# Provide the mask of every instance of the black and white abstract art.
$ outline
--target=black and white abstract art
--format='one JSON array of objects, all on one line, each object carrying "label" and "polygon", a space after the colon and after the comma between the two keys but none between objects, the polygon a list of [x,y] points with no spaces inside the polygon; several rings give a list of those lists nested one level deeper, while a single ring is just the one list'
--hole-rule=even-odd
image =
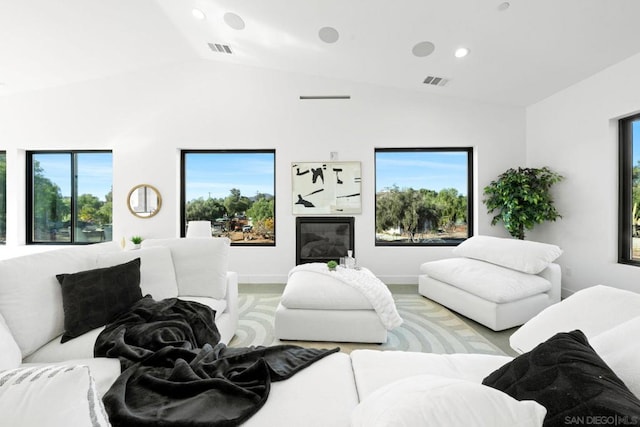
[{"label": "black and white abstract art", "polygon": [[293,162],[292,167],[292,198],[293,214],[301,215],[310,214],[316,215],[321,214],[350,214],[361,213],[361,162]]}]

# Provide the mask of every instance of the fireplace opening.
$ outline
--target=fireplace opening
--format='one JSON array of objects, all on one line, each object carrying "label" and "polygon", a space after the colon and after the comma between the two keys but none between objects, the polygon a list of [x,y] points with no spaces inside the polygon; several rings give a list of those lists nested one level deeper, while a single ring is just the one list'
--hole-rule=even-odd
[{"label": "fireplace opening", "polygon": [[[325,263],[331,260],[338,261],[340,257],[347,256],[349,250],[354,251],[354,217],[296,217],[296,265],[307,263],[318,262]],[[353,255],[355,258],[355,251]]]}]

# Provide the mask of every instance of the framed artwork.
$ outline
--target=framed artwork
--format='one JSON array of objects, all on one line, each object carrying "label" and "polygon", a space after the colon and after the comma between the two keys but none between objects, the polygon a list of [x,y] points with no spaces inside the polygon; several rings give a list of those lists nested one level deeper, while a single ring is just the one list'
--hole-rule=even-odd
[{"label": "framed artwork", "polygon": [[308,214],[348,214],[361,213],[361,162],[293,162],[292,167],[292,213],[301,215]]}]

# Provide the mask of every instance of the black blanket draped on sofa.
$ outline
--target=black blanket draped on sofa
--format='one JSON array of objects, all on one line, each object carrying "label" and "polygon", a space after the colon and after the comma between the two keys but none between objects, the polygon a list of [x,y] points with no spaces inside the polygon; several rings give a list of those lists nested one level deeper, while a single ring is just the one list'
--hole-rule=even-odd
[{"label": "black blanket draped on sofa", "polygon": [[94,351],[96,357],[112,357],[120,359],[123,372],[104,396],[103,400],[112,426],[170,426],[174,427],[227,426],[239,425],[253,415],[264,405],[270,390],[270,382],[287,379],[302,369],[339,349],[312,349],[288,345],[264,347],[229,348],[219,342],[220,336],[214,323],[215,311],[204,305],[174,298],[158,301],[147,296],[140,300],[127,312],[111,322],[97,338]]}]

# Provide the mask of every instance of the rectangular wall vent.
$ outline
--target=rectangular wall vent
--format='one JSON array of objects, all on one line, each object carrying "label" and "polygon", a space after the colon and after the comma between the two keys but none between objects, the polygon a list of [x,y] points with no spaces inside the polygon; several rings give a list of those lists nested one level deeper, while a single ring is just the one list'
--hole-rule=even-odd
[{"label": "rectangular wall vent", "polygon": [[436,86],[445,86],[448,82],[449,80],[442,77],[429,76],[428,75],[423,82],[425,84]]},{"label": "rectangular wall vent", "polygon": [[213,52],[220,53],[233,54],[233,53],[229,45],[227,45],[216,43],[208,43],[208,45]]},{"label": "rectangular wall vent", "polygon": [[302,95],[298,98],[301,100],[328,100],[332,99],[334,100],[347,99],[345,100],[351,99],[351,95]]}]

